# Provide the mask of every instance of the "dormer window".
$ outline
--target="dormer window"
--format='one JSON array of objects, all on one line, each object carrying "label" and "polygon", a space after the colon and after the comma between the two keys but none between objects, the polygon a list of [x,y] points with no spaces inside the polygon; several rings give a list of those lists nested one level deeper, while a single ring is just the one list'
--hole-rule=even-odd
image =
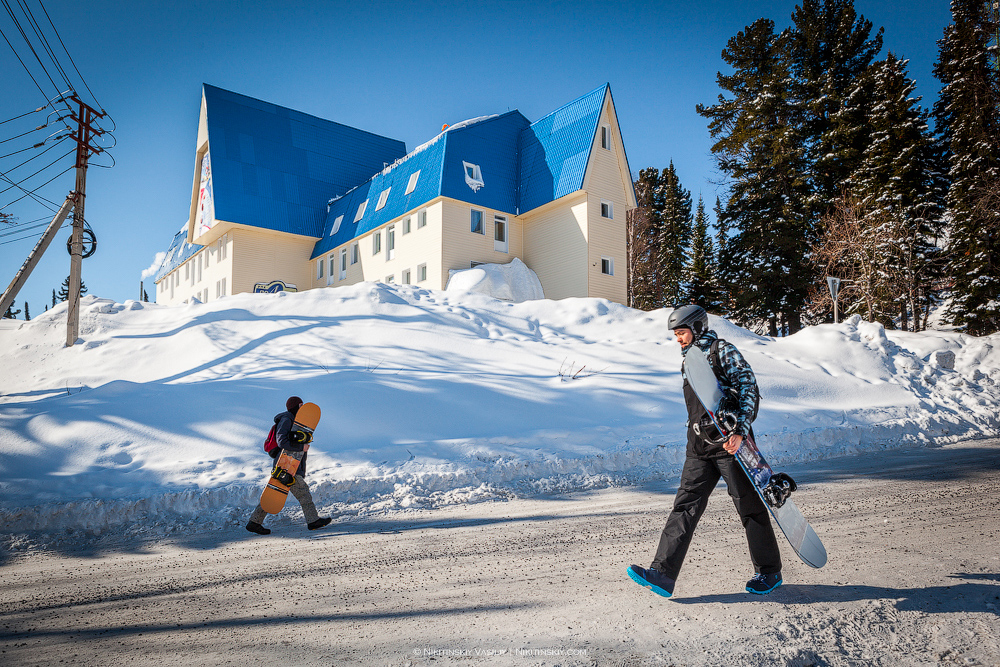
[{"label": "dormer window", "polygon": [[342,213],[336,218],[329,235],[332,236],[336,234],[339,230],[344,217]]},{"label": "dormer window", "polygon": [[420,170],[416,170],[410,177],[404,194],[408,195],[414,191],[420,175]]},{"label": "dormer window", "polygon": [[391,187],[382,191],[379,197],[376,207],[375,211],[382,209],[385,205],[389,195]]},{"label": "dormer window", "polygon": [[366,199],[359,207],[355,216],[354,223],[359,221],[363,218],[368,203],[368,199]]},{"label": "dormer window", "polygon": [[469,163],[463,161],[463,165],[465,177],[465,181],[474,192],[484,186],[481,170],[479,165]]}]

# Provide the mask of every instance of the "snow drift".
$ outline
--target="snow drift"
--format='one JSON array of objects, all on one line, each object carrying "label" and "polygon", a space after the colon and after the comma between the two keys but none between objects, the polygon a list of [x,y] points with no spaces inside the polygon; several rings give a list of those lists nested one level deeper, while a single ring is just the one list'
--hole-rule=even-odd
[{"label": "snow drift", "polygon": [[[81,307],[81,343],[66,349],[64,304],[13,330],[0,330],[0,362],[4,369],[0,413],[0,536],[7,543],[71,539],[66,530],[163,532],[185,523],[221,527],[243,522],[258,497],[271,461],[261,449],[270,421],[293,393],[320,405],[324,412],[309,459],[309,479],[320,510],[338,515],[624,484],[676,474],[683,462],[685,412],[680,389],[680,352],[666,327],[667,311],[647,313],[593,298],[511,303],[473,294],[366,283],[294,294],[238,295],[203,304],[169,307],[85,297]],[[762,390],[761,414],[754,426],[761,446],[774,465],[915,443],[941,443],[999,433],[1000,336],[976,338],[956,333],[894,333],[855,317],[842,324],[812,327],[784,339],[764,338],[713,317],[713,329],[739,346],[755,370]],[[278,521],[297,520],[293,501]]]}]

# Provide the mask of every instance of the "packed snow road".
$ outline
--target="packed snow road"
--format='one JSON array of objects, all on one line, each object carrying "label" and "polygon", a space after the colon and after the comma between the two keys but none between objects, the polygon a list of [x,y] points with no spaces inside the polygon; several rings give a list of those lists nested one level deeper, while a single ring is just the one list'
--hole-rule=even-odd
[{"label": "packed snow road", "polygon": [[795,465],[786,468],[801,484],[795,498],[830,550],[830,564],[818,571],[801,564],[782,541],[785,584],[768,597],[754,597],[742,591],[750,570],[743,533],[727,495],[717,488],[700,526],[673,599],[664,600],[635,585],[624,576],[629,563],[647,564],[669,507],[676,478],[646,486],[391,513],[334,525],[318,534],[284,524],[266,538],[235,529],[205,530],[194,524],[172,541],[123,544],[121,535],[96,538],[61,551],[10,552],[0,570],[0,664],[9,665],[85,664],[90,665],[343,665],[845,665],[1000,664],[1000,518],[1000,440],[978,440],[936,447],[904,449]]}]

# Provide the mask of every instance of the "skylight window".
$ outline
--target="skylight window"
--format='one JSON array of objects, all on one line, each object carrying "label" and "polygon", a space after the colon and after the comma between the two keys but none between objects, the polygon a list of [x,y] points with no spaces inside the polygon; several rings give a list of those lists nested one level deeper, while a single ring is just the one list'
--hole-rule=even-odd
[{"label": "skylight window", "polygon": [[469,163],[463,161],[463,165],[465,177],[465,181],[474,192],[478,192],[478,189],[484,186],[481,170],[479,165]]},{"label": "skylight window", "polygon": [[341,214],[336,218],[329,235],[332,236],[336,234],[339,230],[344,216]]},{"label": "skylight window", "polygon": [[385,205],[389,195],[391,187],[382,191],[379,197],[376,207],[375,211],[382,209]]},{"label": "skylight window", "polygon": [[363,218],[368,203],[368,199],[366,199],[359,207],[355,216],[354,223],[359,221]]},{"label": "skylight window", "polygon": [[420,170],[416,170],[410,177],[404,194],[408,195],[414,191],[420,175]]}]

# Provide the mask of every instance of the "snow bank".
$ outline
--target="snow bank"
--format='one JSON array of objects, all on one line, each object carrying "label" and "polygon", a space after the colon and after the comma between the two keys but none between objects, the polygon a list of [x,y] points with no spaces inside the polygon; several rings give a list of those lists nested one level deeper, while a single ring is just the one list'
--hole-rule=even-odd
[{"label": "snow bank", "polygon": [[518,303],[530,300],[545,299],[538,276],[518,258],[514,258],[512,262],[505,264],[481,264],[471,269],[450,271],[446,291],[483,294],[500,300]]},{"label": "snow bank", "polygon": [[[532,300],[514,304],[474,293],[366,283],[348,287],[273,294],[246,294],[174,307],[83,297],[80,344],[65,349],[65,304],[11,330],[0,330],[0,362],[5,372],[0,405],[0,544],[73,540],[73,532],[165,533],[190,522],[217,527],[245,522],[271,463],[260,446],[273,417],[292,393],[319,404],[324,412],[309,459],[309,480],[321,510],[336,514],[355,514],[616,485],[675,475],[683,462],[685,412],[679,378],[680,353],[666,326],[668,311],[644,313],[599,299]],[[712,317],[713,328],[740,347],[754,368],[762,389],[761,416],[754,425],[762,447],[775,465],[918,443],[941,443],[999,433],[1000,336],[976,338],[954,333],[898,333],[854,318],[837,325],[816,326],[780,340],[762,337]],[[278,522],[297,520],[298,507],[293,501]]]}]

